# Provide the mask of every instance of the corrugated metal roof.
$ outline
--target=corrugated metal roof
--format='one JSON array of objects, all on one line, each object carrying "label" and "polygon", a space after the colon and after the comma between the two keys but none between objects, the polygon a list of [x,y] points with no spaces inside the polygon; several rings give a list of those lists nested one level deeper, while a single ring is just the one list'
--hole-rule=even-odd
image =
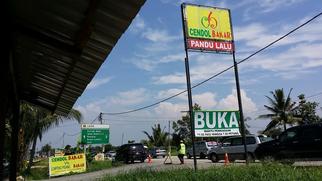
[{"label": "corrugated metal roof", "polygon": [[13,37],[13,56],[16,78],[19,94],[21,98],[35,104],[39,105],[59,114],[67,114],[78,98],[82,93],[112,49],[138,12],[146,0],[35,0],[31,1],[19,0],[15,0],[11,2],[11,8],[13,19],[12,33]]}]

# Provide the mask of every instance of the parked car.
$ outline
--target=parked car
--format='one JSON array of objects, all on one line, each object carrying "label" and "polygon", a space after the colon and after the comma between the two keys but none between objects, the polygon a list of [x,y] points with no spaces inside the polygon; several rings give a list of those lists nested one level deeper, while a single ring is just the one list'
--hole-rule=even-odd
[{"label": "parked car", "polygon": [[[214,141],[199,141],[195,142],[195,153],[196,157],[202,158],[200,159],[206,158],[209,153],[210,150],[214,147],[218,146],[218,143]],[[187,150],[187,158],[189,159],[193,157],[193,151],[192,147],[189,147]]]},{"label": "parked car", "polygon": [[114,157],[115,159],[116,153],[115,151],[114,151],[109,151],[105,153],[105,157],[113,159]]},{"label": "parked car", "polygon": [[304,160],[311,159],[322,158],[322,123],[316,124],[297,126],[288,129],[280,134],[280,136],[276,139],[259,145],[255,152],[256,158],[263,160],[275,160],[288,161],[292,162],[298,160]]},{"label": "parked car", "polygon": [[[224,160],[225,154],[226,153],[227,153],[230,161],[239,160],[243,160],[244,158],[244,146],[242,143],[242,136],[233,136],[235,137],[230,137],[223,140],[220,146],[215,147],[209,151],[208,155],[208,159],[209,159],[213,162],[217,162],[220,160]],[[266,136],[267,135],[246,135],[247,155],[247,156],[250,161],[254,161],[255,159],[255,155],[254,153],[259,144],[263,142],[271,140],[271,138]]]},{"label": "parked car", "polygon": [[117,151],[116,154],[115,159],[119,161],[123,161],[126,163],[130,163],[128,162],[134,163],[135,160],[139,160],[140,162],[144,162],[147,157],[147,154],[143,144],[139,143],[133,143],[129,144],[125,144],[120,147]]},{"label": "parked car", "polygon": [[155,147],[149,150],[149,154],[150,154],[152,158],[163,157],[163,159],[166,155],[166,150],[162,147]]}]

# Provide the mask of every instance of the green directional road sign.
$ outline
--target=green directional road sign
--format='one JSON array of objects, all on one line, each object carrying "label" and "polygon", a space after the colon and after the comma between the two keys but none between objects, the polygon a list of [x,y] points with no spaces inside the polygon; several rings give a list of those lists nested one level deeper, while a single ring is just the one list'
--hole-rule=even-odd
[{"label": "green directional road sign", "polygon": [[81,131],[81,142],[84,144],[108,144],[109,142],[109,125],[90,124],[82,124]]}]

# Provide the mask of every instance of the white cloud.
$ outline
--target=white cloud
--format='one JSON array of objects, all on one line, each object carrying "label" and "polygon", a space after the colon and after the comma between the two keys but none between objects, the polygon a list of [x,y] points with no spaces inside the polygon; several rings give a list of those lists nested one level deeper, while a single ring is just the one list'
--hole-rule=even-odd
[{"label": "white cloud", "polygon": [[[157,98],[162,99],[175,95],[185,90],[186,89],[182,89],[172,88],[174,89],[163,90],[158,92]],[[178,96],[176,98],[183,100],[186,100],[187,93],[183,93]]]},{"label": "white cloud", "polygon": [[145,32],[143,32],[142,36],[147,39],[153,42],[169,42],[171,41],[180,39],[179,35],[177,36],[170,35],[167,30],[163,30],[157,29],[148,28]]},{"label": "white cloud", "polygon": [[[191,80],[192,84],[202,81],[226,69],[231,66],[232,66],[232,61],[230,56],[217,56],[200,54],[198,55],[194,55],[190,57],[189,62],[190,60],[195,63],[194,65],[190,66],[190,72]],[[169,75],[156,76],[152,77],[152,79],[153,83],[158,84],[186,84],[186,76],[185,72],[174,72],[176,73],[168,74]],[[219,77],[222,79],[227,79],[222,75]],[[182,56],[177,56],[180,57]]]},{"label": "white cloud", "polygon": [[129,62],[133,63],[137,68],[147,71],[152,71],[161,64],[171,63],[179,61],[183,61],[184,54],[183,53],[179,53],[177,54],[173,54],[161,56],[158,57],[157,55],[138,55]]},{"label": "white cloud", "polygon": [[291,48],[284,52],[279,54],[275,54],[271,53],[266,55],[259,56],[256,61],[249,62],[249,67],[247,68],[253,67],[254,69],[259,68],[276,72],[276,73],[284,78],[290,79],[291,78],[296,78],[303,74],[309,73],[313,71],[312,68],[322,67],[322,43],[314,43],[310,44],[302,43],[304,44],[299,44]]},{"label": "white cloud", "polygon": [[118,93],[118,96],[114,97],[111,98],[111,100],[110,104],[123,105],[130,105],[139,104],[147,100],[148,97],[146,89],[142,88],[138,88],[140,89],[136,89],[128,91]]},{"label": "white cloud", "polygon": [[93,80],[87,85],[86,89],[93,89],[105,84],[109,82],[112,78],[110,77],[106,77],[104,78],[99,79],[99,78]]},{"label": "white cloud", "polygon": [[127,106],[131,106],[133,105],[138,106],[148,99],[149,95],[146,89],[142,88],[137,88],[139,89],[135,89],[118,93],[116,96],[101,98],[100,99],[83,105],[78,105],[74,107],[81,112],[84,116],[84,121],[89,122],[99,115],[100,112],[117,112],[127,110],[130,108]]},{"label": "white cloud", "polygon": [[161,57],[161,58],[159,62],[162,63],[167,63],[171,62],[184,61],[185,54],[183,53],[179,53],[175,54],[168,55]]},{"label": "white cloud", "polygon": [[[233,89],[231,94],[224,98],[220,100],[218,106],[216,106],[220,109],[234,109],[238,110],[238,106],[237,93],[236,89]],[[246,93],[242,88],[241,90],[241,94],[243,109],[244,113],[247,114],[257,111],[257,109],[256,105],[249,96],[248,98]]]},{"label": "white cloud", "polygon": [[258,5],[262,8],[263,8],[263,11],[261,12],[265,13],[270,12],[279,8],[284,8],[288,6],[291,6],[300,2],[304,0],[262,0],[260,1],[256,1]]},{"label": "white cloud", "polygon": [[[236,41],[241,41],[245,43],[248,47],[253,48],[261,48],[267,45],[285,34],[299,25],[303,23],[308,20],[308,16],[300,21],[300,23],[293,23],[293,25],[287,25],[289,26],[275,24],[273,25],[264,25],[260,23],[254,23],[244,26],[237,26],[234,33]],[[289,45],[293,45],[297,43],[303,43],[305,42],[310,43],[320,41],[322,38],[322,19],[317,19],[312,22],[304,27],[291,34],[287,37],[275,44],[274,47],[281,46]]]},{"label": "white cloud", "polygon": [[180,103],[176,104],[168,102],[162,102],[154,109],[155,113],[159,116],[164,116],[166,115],[168,117],[175,117],[180,118],[182,115],[182,111],[187,111],[188,109],[188,105],[186,104]]},{"label": "white cloud", "polygon": [[98,116],[100,112],[104,112],[103,109],[104,103],[108,102],[107,101],[106,99],[101,99],[103,100],[93,102],[85,105],[79,105],[74,108],[78,110],[82,113],[82,114],[84,117],[84,121],[86,122],[90,122],[95,119],[94,118]]},{"label": "white cloud", "polygon": [[260,0],[262,1],[254,0],[245,0],[240,3],[230,4],[231,9],[234,9],[243,8],[244,12],[243,16],[244,18],[244,20],[249,20],[253,18],[253,17],[257,17],[258,14],[270,13],[274,11],[280,10],[280,9],[289,7],[300,3],[304,1],[305,0]]},{"label": "white cloud", "polygon": [[193,102],[197,103],[198,104],[203,108],[201,109],[211,109],[215,106],[217,105],[217,101],[215,99],[216,95],[214,93],[210,92],[203,92],[205,93],[193,95]]},{"label": "white cloud", "polygon": [[144,19],[138,14],[133,21],[133,23],[131,25],[130,31],[135,32],[133,33],[137,33],[143,30],[146,26]]},{"label": "white cloud", "polygon": [[[202,108],[209,109],[214,107],[217,103],[217,102],[215,99],[216,95],[214,93],[210,92],[203,92],[205,93],[197,94],[193,94],[192,96],[193,102],[198,103]],[[169,90],[164,90],[159,92],[157,97],[161,99],[170,97],[175,95],[185,90],[186,89],[167,89]],[[187,92],[185,92],[176,97],[177,98],[180,100],[187,101],[188,101],[187,94]]]},{"label": "white cloud", "polygon": [[159,63],[155,61],[155,60],[147,58],[136,58],[138,59],[134,59],[131,61],[137,68],[147,71],[153,71],[157,65]]},{"label": "white cloud", "polygon": [[154,84],[182,84],[186,83],[186,79],[185,74],[181,73],[175,73],[173,74],[161,76],[156,76],[152,77],[152,80]]}]

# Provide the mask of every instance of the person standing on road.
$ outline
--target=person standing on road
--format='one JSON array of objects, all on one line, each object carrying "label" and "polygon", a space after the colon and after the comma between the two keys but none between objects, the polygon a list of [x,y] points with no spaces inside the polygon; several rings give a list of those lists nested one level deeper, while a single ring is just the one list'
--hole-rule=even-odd
[{"label": "person standing on road", "polygon": [[184,145],[183,140],[180,140],[180,144],[178,148],[178,157],[181,163],[179,164],[184,164],[184,156],[186,151],[185,147],[185,143]]}]

